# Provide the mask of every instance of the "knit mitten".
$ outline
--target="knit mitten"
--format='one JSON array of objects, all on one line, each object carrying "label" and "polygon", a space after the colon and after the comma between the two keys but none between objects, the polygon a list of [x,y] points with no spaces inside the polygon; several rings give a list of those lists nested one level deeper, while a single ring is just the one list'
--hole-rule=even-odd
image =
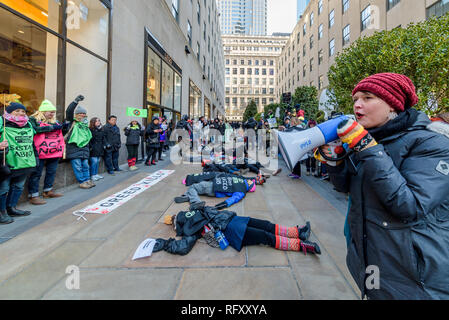
[{"label": "knit mitten", "polygon": [[351,119],[347,119],[340,123],[337,129],[337,133],[343,143],[347,143],[349,147],[356,152],[360,152],[373,146],[377,145],[377,143],[364,127],[357,122]]}]

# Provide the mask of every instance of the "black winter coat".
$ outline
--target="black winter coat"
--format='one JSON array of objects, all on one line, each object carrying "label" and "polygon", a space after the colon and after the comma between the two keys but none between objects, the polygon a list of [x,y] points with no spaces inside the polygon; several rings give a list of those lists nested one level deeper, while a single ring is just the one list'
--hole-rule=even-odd
[{"label": "black winter coat", "polygon": [[177,214],[176,223],[176,232],[177,236],[182,236],[182,240],[175,240],[173,237],[167,240],[161,239],[157,239],[158,243],[153,251],[156,252],[160,250],[164,250],[173,254],[177,254],[184,255],[190,252],[197,240],[197,239],[201,238],[201,232],[206,224],[210,223],[215,230],[225,230],[232,218],[236,216],[236,212],[227,211],[225,210],[219,211],[213,207],[204,207],[204,209],[191,211],[182,211]]},{"label": "black winter coat", "polygon": [[141,138],[144,134],[144,130],[142,129],[132,129],[127,127],[126,129],[125,127],[125,136],[127,137],[126,141],[126,145],[139,145],[140,143]]},{"label": "black winter coat", "polygon": [[[336,167],[327,166],[332,181],[338,191],[350,193],[350,205],[347,218],[347,226],[350,232],[348,240],[347,266],[362,294],[374,299],[449,299],[449,138],[426,129],[430,122],[426,115],[420,112],[413,124],[406,129],[378,140],[378,144],[350,157],[355,166],[350,165],[349,158],[344,166]],[[368,266],[377,266],[380,274],[380,289],[366,290],[365,283]]]},{"label": "black winter coat", "polygon": [[146,129],[145,134],[145,140],[147,148],[158,148],[160,145],[160,134],[157,132],[153,132],[156,130],[160,129],[160,125],[159,124],[157,125],[152,122],[153,123],[150,123]]},{"label": "black winter coat", "polygon": [[115,126],[110,125],[112,124],[107,123],[104,127],[104,128],[106,143],[107,144],[111,145],[114,151],[117,151],[121,146],[121,139],[120,132],[119,128],[115,125]]},{"label": "black winter coat", "polygon": [[105,136],[104,127],[99,128],[101,129],[97,128],[91,129],[92,134],[92,138],[89,144],[90,153],[90,157],[102,157],[104,154],[104,152],[106,144],[106,140]]}]

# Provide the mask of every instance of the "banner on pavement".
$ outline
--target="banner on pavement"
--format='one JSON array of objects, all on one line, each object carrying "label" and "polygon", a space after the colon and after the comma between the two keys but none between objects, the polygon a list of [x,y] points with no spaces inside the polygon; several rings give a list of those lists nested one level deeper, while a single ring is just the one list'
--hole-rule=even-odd
[{"label": "banner on pavement", "polygon": [[150,188],[165,178],[172,174],[176,170],[160,170],[133,184],[127,188],[104,199],[94,204],[88,206],[81,210],[73,212],[73,215],[80,217],[76,220],[82,219],[81,218],[87,221],[84,216],[86,213],[107,214],[124,204],[136,196]]}]

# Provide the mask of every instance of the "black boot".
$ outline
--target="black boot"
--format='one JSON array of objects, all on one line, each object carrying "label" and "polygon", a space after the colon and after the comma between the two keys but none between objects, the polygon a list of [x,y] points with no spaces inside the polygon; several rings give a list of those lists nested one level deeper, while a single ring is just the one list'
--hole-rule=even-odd
[{"label": "black boot", "polygon": [[175,197],[174,201],[176,202],[174,203],[182,203],[187,202],[189,201],[189,197],[184,195],[183,196]]},{"label": "black boot", "polygon": [[191,204],[189,210],[199,210],[204,208],[205,206],[205,201],[200,201],[202,202],[196,202]]},{"label": "black boot", "polygon": [[13,222],[14,220],[13,218],[8,215],[6,211],[2,210],[0,210],[0,224],[8,224]]},{"label": "black boot", "polygon": [[299,239],[304,240],[308,240],[311,231],[310,222],[306,222],[306,225],[301,227],[298,227],[297,225],[299,235]]},{"label": "black boot", "polygon": [[9,207],[11,208],[7,208],[7,213],[11,216],[27,216],[31,214],[31,211],[21,210],[20,210],[14,207]]}]

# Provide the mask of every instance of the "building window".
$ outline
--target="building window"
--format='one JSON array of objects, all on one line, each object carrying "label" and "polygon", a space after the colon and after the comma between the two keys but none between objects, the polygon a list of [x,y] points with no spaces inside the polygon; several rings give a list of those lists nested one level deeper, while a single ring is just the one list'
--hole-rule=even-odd
[{"label": "building window", "polygon": [[247,75],[252,75],[252,68],[247,68]]},{"label": "building window", "polygon": [[245,69],[244,68],[240,68],[240,75],[244,75],[245,73]]},{"label": "building window", "polygon": [[387,11],[394,7],[395,6],[401,1],[399,0],[387,0]]},{"label": "building window", "polygon": [[320,91],[323,87],[324,82],[323,75],[320,75],[318,79],[318,88]]},{"label": "building window", "polygon": [[300,40],[300,32],[298,32],[297,37],[297,44],[299,44]]},{"label": "building window", "polygon": [[198,41],[197,44],[197,58],[199,62],[200,60],[200,52],[201,54],[200,49],[200,45]]},{"label": "building window", "polygon": [[197,17],[198,25],[200,25],[201,19],[201,6],[199,0],[197,4],[198,5],[197,8]]},{"label": "building window", "polygon": [[342,0],[342,12],[344,13],[349,9],[350,1],[351,0]]},{"label": "building window", "polygon": [[323,49],[321,49],[320,51],[319,49],[318,56],[318,66],[319,64],[320,66],[323,61]]},{"label": "building window", "polygon": [[348,24],[343,30],[343,46],[344,46],[350,42],[350,25]]},{"label": "building window", "polygon": [[313,66],[314,60],[312,57],[310,60],[310,72],[314,71],[313,70]]},{"label": "building window", "polygon": [[192,27],[190,22],[188,19],[187,24],[187,35],[189,46],[192,47]]},{"label": "building window", "polygon": [[370,26],[371,14],[371,9],[369,4],[361,13],[361,31],[363,31],[368,28],[369,24]]},{"label": "building window", "polygon": [[304,44],[303,47],[303,57],[306,56],[306,44]]},{"label": "building window", "polygon": [[319,28],[318,29],[318,40],[320,40],[323,36],[323,24],[320,24]]},{"label": "building window", "polygon": [[314,15],[313,11],[310,15],[310,26],[312,26],[314,22]]},{"label": "building window", "polygon": [[333,9],[329,14],[329,28],[331,28],[334,24],[335,13]]},{"label": "building window", "polygon": [[426,10],[426,18],[428,19],[434,16],[439,17],[440,17],[449,12],[449,0],[440,0],[428,8]]},{"label": "building window", "polygon": [[307,76],[306,75],[306,65],[304,65],[303,68],[303,77]]},{"label": "building window", "polygon": [[161,105],[168,108],[173,109],[173,104],[174,82],[174,72],[172,68],[166,63],[162,61],[162,83],[161,81],[162,88]]},{"label": "building window", "polygon": [[172,14],[174,18],[175,18],[178,23],[179,23],[179,0],[172,0]]},{"label": "building window", "polygon": [[231,74],[236,75],[238,74],[238,69],[237,68],[233,68],[233,73]]},{"label": "building window", "polygon": [[307,34],[306,33],[306,29],[307,27],[306,23],[304,23],[303,28],[303,35]]},{"label": "building window", "polygon": [[313,47],[314,39],[313,40],[313,35],[311,35],[309,41],[310,45],[310,49],[314,48]]},{"label": "building window", "polygon": [[329,43],[329,56],[333,56],[335,52],[335,39],[332,39]]},{"label": "building window", "polygon": [[323,10],[323,0],[319,0],[318,3],[318,15],[320,15]]}]

